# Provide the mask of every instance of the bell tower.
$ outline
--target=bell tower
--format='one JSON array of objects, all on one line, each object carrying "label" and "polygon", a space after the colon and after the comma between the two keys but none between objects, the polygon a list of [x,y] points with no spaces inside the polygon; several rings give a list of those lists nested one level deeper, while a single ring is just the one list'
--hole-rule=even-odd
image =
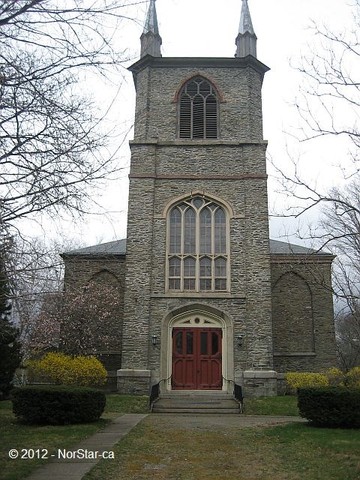
[{"label": "bell tower", "polygon": [[[127,246],[122,368],[118,372],[118,387],[120,392],[148,394],[151,385],[158,383],[163,391],[183,389],[217,389],[230,392],[235,382],[243,387],[246,395],[272,395],[276,389],[276,375],[273,369],[270,268],[266,164],[265,157],[267,143],[263,140],[261,90],[264,76],[268,68],[256,58],[256,40],[247,0],[243,0],[235,58],[181,57],[162,57],[155,1],[151,0],[141,42],[141,58],[129,68],[133,75],[136,92],[136,104],[134,138],[131,142],[131,159]],[[204,358],[210,359],[216,348],[223,353],[220,360],[204,363]]]}]

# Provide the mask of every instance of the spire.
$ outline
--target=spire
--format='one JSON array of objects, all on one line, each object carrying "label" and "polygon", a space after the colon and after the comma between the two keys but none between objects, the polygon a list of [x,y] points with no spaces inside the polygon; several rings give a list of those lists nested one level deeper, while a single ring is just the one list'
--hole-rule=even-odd
[{"label": "spire", "polygon": [[150,3],[144,28],[143,32],[140,38],[141,42],[141,52],[140,56],[143,57],[146,55],[150,55],[156,57],[161,57],[161,48],[162,40],[159,32],[156,9],[155,2],[157,0],[150,0]]},{"label": "spire", "polygon": [[242,7],[239,28],[239,32],[237,37],[235,41],[237,48],[235,56],[238,57],[245,57],[249,55],[256,57],[256,46],[257,38],[253,27],[249,8],[248,4],[248,0],[242,0]]}]

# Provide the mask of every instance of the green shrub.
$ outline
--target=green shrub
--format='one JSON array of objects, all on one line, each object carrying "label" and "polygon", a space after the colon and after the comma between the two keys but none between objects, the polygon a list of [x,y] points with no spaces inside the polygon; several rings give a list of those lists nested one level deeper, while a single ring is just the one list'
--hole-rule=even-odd
[{"label": "green shrub", "polygon": [[96,387],[104,385],[106,381],[107,374],[105,369],[101,362],[93,356],[77,356],[73,357],[60,353],[51,352],[47,354],[42,358],[38,360],[33,360],[28,362],[28,366],[29,378],[38,380],[50,383],[66,385],[83,386]]},{"label": "green shrub", "polygon": [[285,374],[285,380],[292,393],[296,393],[297,389],[301,388],[312,387],[321,387],[329,385],[329,380],[327,376],[323,373],[301,372],[289,372]]},{"label": "green shrub", "polygon": [[300,388],[298,391],[298,407],[301,416],[309,420],[313,425],[323,427],[360,428],[360,389],[352,389],[344,387],[320,387],[316,388]]},{"label": "green shrub", "polygon": [[93,389],[81,387],[53,386],[27,386],[13,390],[11,398],[13,405],[13,411],[16,417],[26,423],[33,424],[45,424],[58,425],[93,422],[99,419],[104,410],[106,402],[106,398],[104,393]]}]

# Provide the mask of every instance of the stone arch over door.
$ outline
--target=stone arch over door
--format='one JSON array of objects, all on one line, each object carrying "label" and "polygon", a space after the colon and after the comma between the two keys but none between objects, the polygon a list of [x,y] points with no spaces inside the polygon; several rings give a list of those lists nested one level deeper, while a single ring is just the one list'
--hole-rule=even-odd
[{"label": "stone arch over door", "polygon": [[182,328],[197,329],[208,329],[211,331],[221,330],[222,335],[221,344],[222,357],[221,368],[222,384],[221,389],[224,391],[232,391],[234,378],[233,323],[230,317],[223,312],[215,308],[199,304],[195,304],[182,307],[172,311],[163,319],[161,336],[162,340],[161,345],[161,378],[166,379],[160,387],[168,391],[173,389],[171,380],[173,365],[173,334],[174,330]]}]

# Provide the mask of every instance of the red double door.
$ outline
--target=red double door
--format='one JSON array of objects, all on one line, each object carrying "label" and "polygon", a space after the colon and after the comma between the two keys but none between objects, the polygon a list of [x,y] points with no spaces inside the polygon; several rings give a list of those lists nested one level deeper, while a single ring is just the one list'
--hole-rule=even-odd
[{"label": "red double door", "polygon": [[173,350],[172,373],[172,389],[178,389],[201,390],[222,389],[222,330],[217,328],[173,328]]}]

